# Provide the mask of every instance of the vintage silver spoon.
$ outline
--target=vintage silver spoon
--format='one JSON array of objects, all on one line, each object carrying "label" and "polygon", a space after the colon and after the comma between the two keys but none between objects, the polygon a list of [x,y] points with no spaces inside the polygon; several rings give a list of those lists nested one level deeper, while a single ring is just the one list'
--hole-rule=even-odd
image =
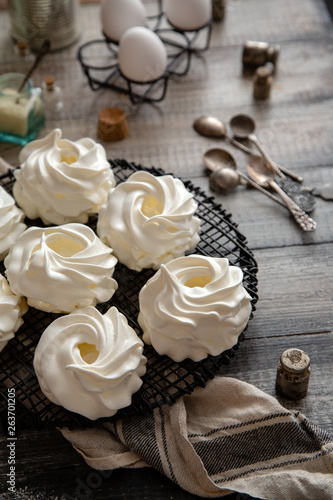
[{"label": "vintage silver spoon", "polygon": [[333,201],[333,185],[326,184],[319,188],[315,188],[312,190],[312,194],[315,196],[321,197],[323,199],[327,201]]},{"label": "vintage silver spoon", "polygon": [[239,114],[231,118],[230,122],[230,126],[233,132],[235,137],[242,139],[247,139],[251,141],[257,148],[265,159],[267,163],[269,163],[275,173],[281,177],[283,177],[283,174],[279,168],[268,155],[262,147],[259,142],[254,132],[255,128],[255,123],[253,119],[249,116],[244,114]]},{"label": "vintage silver spoon", "polygon": [[[247,154],[253,154],[252,150],[227,134],[227,129],[224,123],[214,117],[210,116],[202,115],[196,119],[193,123],[193,127],[196,132],[201,135],[209,137],[217,137],[224,138],[228,139],[231,144],[241,150]],[[280,165],[276,165],[279,169],[282,172],[295,180],[300,183],[303,183],[303,178],[298,176],[292,172],[289,171]]]},{"label": "vintage silver spoon", "polygon": [[219,148],[214,148],[207,151],[203,156],[203,161],[206,167],[213,172],[211,175],[212,181],[216,183],[218,186],[227,191],[234,189],[238,185],[243,183],[245,184],[249,184],[273,200],[285,207],[286,207],[284,202],[270,193],[247,176],[241,172],[237,170],[237,166],[235,158],[226,150]]},{"label": "vintage silver spoon", "polygon": [[236,161],[232,155],[226,150],[218,148],[207,150],[203,157],[203,161],[205,165],[212,173],[210,179],[212,188],[216,184],[225,191],[230,191],[242,183],[242,180],[237,169]]},{"label": "vintage silver spoon", "polygon": [[315,221],[298,206],[282,189],[274,180],[275,173],[270,164],[266,162],[264,158],[257,155],[250,155],[248,164],[247,165],[247,171],[250,177],[256,182],[263,187],[270,187],[276,191],[281,197],[296,221],[304,231],[311,231],[315,230],[317,225]]}]

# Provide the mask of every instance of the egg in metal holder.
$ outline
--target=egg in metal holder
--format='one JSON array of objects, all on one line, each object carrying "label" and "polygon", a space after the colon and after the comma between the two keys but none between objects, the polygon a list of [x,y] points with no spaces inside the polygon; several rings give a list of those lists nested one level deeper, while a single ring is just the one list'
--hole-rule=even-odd
[{"label": "egg in metal holder", "polygon": [[[136,5],[136,15],[131,20],[131,27],[125,30],[118,41],[119,32],[115,33],[113,20],[103,18],[102,24],[104,40],[93,40],[82,45],[78,51],[78,58],[84,73],[88,79],[89,86],[95,91],[101,88],[108,88],[127,94],[134,105],[143,102],[159,102],[163,100],[166,94],[168,81],[170,76],[182,77],[189,71],[192,54],[208,49],[212,25],[211,18],[211,11],[199,24],[210,20],[199,29],[194,29],[193,25],[185,27],[192,29],[186,30],[172,26],[162,10],[162,2],[159,0],[159,13],[154,16],[150,16],[143,19],[140,0],[133,0]],[[206,43],[202,48],[198,48],[197,39],[205,29],[209,29]],[[122,7],[121,0],[103,0],[102,5],[107,3],[110,10]],[[184,26],[181,22],[176,26]],[[125,3],[132,0],[124,0]]]},{"label": "egg in metal holder", "polygon": [[[165,17],[172,28],[176,31],[184,33],[188,41],[190,50],[197,51],[201,51],[206,50],[209,46],[211,36],[212,22],[212,4],[211,0],[164,0],[163,5]],[[199,36],[206,31],[206,41],[202,42],[198,40]]]},{"label": "egg in metal holder", "polygon": [[[164,29],[160,28],[154,31],[147,28],[135,27],[124,33],[119,43],[119,50],[118,54],[119,68],[121,75],[127,83],[128,87],[128,92],[133,103],[137,103],[143,100],[158,102],[164,98],[166,93],[169,76],[173,75],[178,76],[182,76],[187,73],[190,65],[190,59],[191,53],[188,49],[188,39],[181,33],[172,31],[172,38],[170,38],[170,29]],[[182,68],[178,68],[182,62]],[[152,98],[150,94],[154,94]]]},{"label": "egg in metal holder", "polygon": [[147,12],[141,0],[102,0],[101,4],[100,15],[102,28],[105,38],[114,43],[118,43],[124,33],[129,29],[136,26],[140,26],[144,27],[147,26]]}]

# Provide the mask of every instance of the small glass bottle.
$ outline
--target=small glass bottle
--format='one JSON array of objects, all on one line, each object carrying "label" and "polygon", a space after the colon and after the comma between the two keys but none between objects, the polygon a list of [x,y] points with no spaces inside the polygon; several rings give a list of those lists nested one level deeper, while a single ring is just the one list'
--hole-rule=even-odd
[{"label": "small glass bottle", "polygon": [[18,92],[20,86],[24,79],[24,75],[19,73],[8,73],[0,76],[0,141],[8,142],[16,144],[25,145],[36,137],[39,131],[42,127],[45,119],[43,102],[41,89],[34,86],[30,79],[26,82],[22,91]]},{"label": "small glass bottle", "polygon": [[42,84],[42,87],[44,99],[44,103],[46,116],[51,118],[59,113],[63,107],[63,99],[62,90],[56,83],[54,77],[50,76],[45,78]]},{"label": "small glass bottle", "polygon": [[14,48],[15,54],[15,71],[18,73],[26,74],[27,72],[32,66],[35,60],[35,55],[32,54],[28,45],[26,42],[18,42]]}]

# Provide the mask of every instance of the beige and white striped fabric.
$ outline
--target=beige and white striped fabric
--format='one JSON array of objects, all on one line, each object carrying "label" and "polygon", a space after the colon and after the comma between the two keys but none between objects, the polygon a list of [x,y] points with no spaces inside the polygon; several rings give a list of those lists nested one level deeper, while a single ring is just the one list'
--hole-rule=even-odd
[{"label": "beige and white striped fabric", "polygon": [[126,467],[151,466],[164,474],[185,490],[205,498],[213,498],[237,492],[268,500],[333,500],[333,438],[309,421],[302,414],[289,411],[282,407],[277,400],[251,385],[229,377],[217,377],[204,388],[197,388],[192,395],[183,396],[172,406],[163,406],[144,416],[136,416],[112,423],[96,424],[92,429],[76,430],[60,429],[63,434],[83,456],[88,464],[95,469],[104,470]]}]

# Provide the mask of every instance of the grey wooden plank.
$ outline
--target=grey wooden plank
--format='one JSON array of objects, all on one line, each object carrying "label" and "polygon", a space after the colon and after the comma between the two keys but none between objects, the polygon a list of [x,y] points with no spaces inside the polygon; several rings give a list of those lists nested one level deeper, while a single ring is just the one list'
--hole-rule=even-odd
[{"label": "grey wooden plank", "polygon": [[[251,249],[278,248],[289,258],[288,250],[280,247],[326,243],[332,242],[333,206],[331,201],[327,201],[317,198],[315,210],[309,215],[317,222],[317,230],[308,233],[303,231],[294,220],[288,210],[253,188],[247,188],[241,185],[229,192],[216,192],[211,190],[209,184],[209,172],[203,177],[193,178],[193,183],[201,187],[207,194],[212,194],[227,212],[232,214],[232,218],[238,225],[241,232],[246,236]],[[317,167],[314,172],[309,170],[305,176],[305,185],[311,186],[320,185],[333,181],[331,169]],[[240,164],[240,169],[245,173],[245,164]],[[292,266],[292,260],[287,262]],[[319,268],[322,263],[318,263]]]},{"label": "grey wooden plank", "polygon": [[332,281],[333,271],[333,246],[331,242],[327,244],[288,247],[257,250],[255,254],[259,268],[258,278],[259,282],[259,300],[256,313],[249,332],[251,336],[260,337],[273,337],[277,335],[300,335],[314,333],[333,332],[333,285]]},{"label": "grey wooden plank", "polygon": [[223,35],[224,41],[231,43],[242,43],[246,40],[261,40],[275,42],[285,39],[289,40],[307,37],[317,37],[330,32],[330,18],[325,3],[321,0],[313,2],[307,0],[299,3],[295,1],[282,0],[278,2],[268,2],[264,0],[250,0],[246,2],[242,2],[238,0],[230,0],[228,4],[226,16],[224,24],[220,24],[220,31]]},{"label": "grey wooden plank", "polygon": [[[15,499],[37,500],[106,499],[117,500],[152,498],[159,500],[172,498],[186,500],[193,500],[199,497],[184,491],[164,476],[150,468],[135,470],[96,471],[88,466],[68,441],[64,439],[58,430],[42,430],[38,432],[28,431],[21,435],[16,442],[17,461],[16,488]],[[0,499],[10,499],[14,498],[12,494],[6,495],[7,467],[0,467]],[[0,438],[0,463],[6,463],[8,456],[5,439]]]},{"label": "grey wooden plank", "polygon": [[[333,377],[332,349],[333,345],[333,331],[328,334],[294,335],[289,332],[284,332],[282,327],[279,333],[275,337],[253,338],[250,327],[245,337],[229,366],[223,367],[220,371],[220,375],[233,377],[253,385],[268,394],[278,399],[282,406],[292,411],[299,411],[315,424],[333,435],[332,403]],[[298,348],[307,353],[310,358],[311,366],[311,371],[308,392],[305,398],[297,401],[288,400],[277,395],[275,389],[276,371],[280,356],[288,348]]]}]

